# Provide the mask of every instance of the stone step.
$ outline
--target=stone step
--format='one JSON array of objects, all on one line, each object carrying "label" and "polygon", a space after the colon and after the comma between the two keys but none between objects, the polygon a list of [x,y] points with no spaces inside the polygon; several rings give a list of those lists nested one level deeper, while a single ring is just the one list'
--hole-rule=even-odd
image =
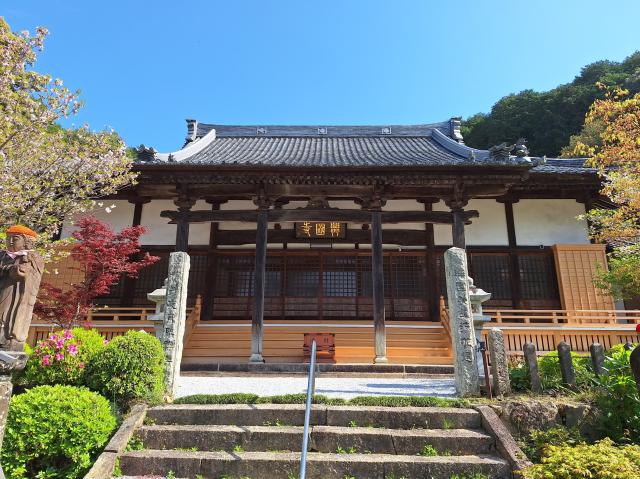
[{"label": "stone step", "polygon": [[[467,476],[480,472],[492,479],[505,479],[510,477],[510,469],[506,461],[494,456],[477,455],[459,456],[437,456],[427,457],[411,455],[308,453],[307,479],[343,479],[347,477],[366,479],[414,478],[449,479],[454,475]],[[298,477],[300,453],[258,452],[195,452],[164,450],[143,450],[124,453],[120,458],[120,467],[124,476],[147,475],[165,475],[170,471],[177,477],[187,477],[192,478],[199,474],[206,479],[218,479],[223,476],[238,477],[247,477],[253,479],[290,479]]]},{"label": "stone step", "polygon": [[[421,407],[333,406],[313,405],[309,424],[329,426],[347,426],[353,424],[394,429],[409,429],[413,428],[432,429],[481,429],[480,413],[472,409],[460,408]],[[301,404],[204,405],[185,405],[154,406],[148,410],[147,416],[153,424],[164,425],[178,424],[189,425],[220,425],[259,426],[279,423],[294,426],[303,425],[305,405]]]},{"label": "stone step", "polygon": [[[481,431],[468,429],[410,429],[406,430],[360,427],[313,426],[311,430],[309,448],[313,451],[328,453],[334,453],[340,450],[363,453],[380,453],[406,455],[415,455],[421,452],[426,445],[432,446],[438,453],[458,455],[490,453],[495,439]],[[141,427],[136,433],[147,449],[195,449],[199,451],[232,451],[238,447],[245,451],[300,451],[303,433],[303,426],[242,426],[208,425],[160,425]]]}]

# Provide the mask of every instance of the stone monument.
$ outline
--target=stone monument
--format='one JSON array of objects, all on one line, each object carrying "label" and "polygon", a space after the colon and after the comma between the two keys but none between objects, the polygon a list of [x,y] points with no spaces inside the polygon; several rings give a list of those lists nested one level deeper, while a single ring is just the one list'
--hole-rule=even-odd
[{"label": "stone monument", "polygon": [[479,376],[477,364],[477,347],[473,324],[473,316],[469,294],[468,274],[466,253],[464,249],[454,247],[449,249],[445,253],[445,264],[451,333],[453,350],[455,379],[457,394],[463,397],[479,396]]},{"label": "stone monument", "polygon": [[148,294],[148,298],[156,303],[156,314],[149,318],[158,322],[155,327],[156,335],[161,342],[165,353],[165,384],[169,395],[173,397],[177,391],[177,379],[180,373],[186,318],[187,292],[190,264],[190,258],[186,252],[175,252],[170,254],[169,261],[168,277],[163,288],[158,289]]},{"label": "stone monument", "polygon": [[[6,233],[6,251],[0,251],[0,450],[2,445],[12,390],[11,375],[25,368],[28,357],[23,350],[27,339],[33,311],[45,263],[33,247],[37,234],[32,230],[20,224],[9,228]],[[4,474],[0,465],[0,478],[4,479]]]},{"label": "stone monument", "polygon": [[492,328],[489,333],[488,341],[491,364],[492,385],[493,393],[498,396],[504,396],[509,395],[511,391],[508,367],[508,360],[505,345],[503,332],[497,328]]}]

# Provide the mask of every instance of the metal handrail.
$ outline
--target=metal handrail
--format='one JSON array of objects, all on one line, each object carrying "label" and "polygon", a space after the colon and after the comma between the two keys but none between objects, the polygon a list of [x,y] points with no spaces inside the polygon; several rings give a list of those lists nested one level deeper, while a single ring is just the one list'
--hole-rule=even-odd
[{"label": "metal handrail", "polygon": [[305,479],[306,475],[306,467],[309,433],[309,428],[311,409],[312,398],[315,393],[315,385],[316,373],[315,369],[316,349],[316,342],[314,338],[312,341],[312,346],[310,358],[310,364],[308,376],[307,396],[306,401],[303,438],[302,447],[300,468],[299,479]]}]

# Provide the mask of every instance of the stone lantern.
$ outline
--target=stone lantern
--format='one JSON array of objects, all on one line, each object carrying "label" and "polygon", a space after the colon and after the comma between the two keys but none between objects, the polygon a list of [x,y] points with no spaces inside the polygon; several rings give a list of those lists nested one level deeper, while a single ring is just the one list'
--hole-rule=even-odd
[{"label": "stone lantern", "polygon": [[[488,316],[483,315],[483,311],[482,304],[491,298],[491,294],[475,286],[472,278],[469,277],[469,295],[473,317],[474,330],[478,347],[480,347],[482,340],[482,330],[485,323],[490,322],[491,318]],[[481,381],[484,381],[484,369],[483,365],[482,354],[477,354],[477,361],[479,374]]]},{"label": "stone lantern", "polygon": [[165,279],[163,286],[147,294],[147,299],[156,304],[155,313],[147,318],[154,323],[154,329],[156,337],[163,343],[163,331],[164,327],[163,325],[166,301],[166,290],[167,280]]}]

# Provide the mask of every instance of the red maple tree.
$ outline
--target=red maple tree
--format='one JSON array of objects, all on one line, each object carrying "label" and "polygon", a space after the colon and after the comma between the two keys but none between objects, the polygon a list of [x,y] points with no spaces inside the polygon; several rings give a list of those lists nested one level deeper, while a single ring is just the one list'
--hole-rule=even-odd
[{"label": "red maple tree", "polygon": [[144,253],[140,258],[140,236],[145,233],[145,228],[140,226],[127,227],[116,233],[105,223],[92,216],[86,216],[76,222],[77,229],[72,235],[76,241],[71,248],[70,256],[74,263],[71,268],[82,273],[84,280],[77,283],[65,283],[65,287],[59,288],[43,281],[34,312],[42,319],[47,320],[65,328],[69,328],[86,318],[88,311],[92,306],[95,298],[108,294],[111,288],[120,281],[122,275],[132,278],[136,277],[141,269],[158,261],[161,258]]}]

